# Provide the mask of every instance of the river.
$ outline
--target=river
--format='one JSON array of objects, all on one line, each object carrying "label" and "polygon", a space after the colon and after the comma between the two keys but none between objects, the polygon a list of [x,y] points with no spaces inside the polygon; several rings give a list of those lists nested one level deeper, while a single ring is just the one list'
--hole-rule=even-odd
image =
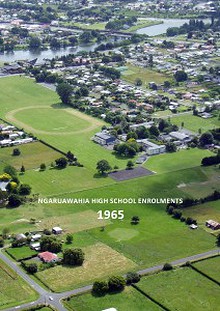
[{"label": "river", "polygon": [[[51,50],[51,49],[40,51],[18,50],[11,53],[0,54],[0,62],[11,62],[19,60],[31,60],[38,57],[38,62],[42,62],[46,59],[51,59],[57,56],[59,57],[65,55],[71,54],[75,54],[80,51],[84,50],[85,51],[92,51],[101,43],[94,43],[96,44],[82,45],[78,46],[74,48],[75,47],[68,47],[64,49],[62,48],[58,50]],[[184,19],[167,19],[147,18],[150,20],[154,20],[163,21],[163,23],[161,24],[142,28],[136,31],[136,33],[141,34],[146,34],[150,36],[160,35],[166,32],[169,27],[179,27],[190,20]]]}]

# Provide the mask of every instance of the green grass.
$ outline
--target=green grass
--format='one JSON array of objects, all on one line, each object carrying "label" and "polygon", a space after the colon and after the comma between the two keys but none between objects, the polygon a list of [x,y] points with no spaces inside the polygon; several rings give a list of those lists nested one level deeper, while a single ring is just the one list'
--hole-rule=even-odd
[{"label": "green grass", "polygon": [[178,152],[172,153],[168,153],[150,157],[149,160],[143,165],[148,169],[154,171],[158,173],[162,173],[175,171],[183,169],[191,168],[199,166],[203,157],[211,156],[212,152],[205,150],[194,148],[195,149],[176,151]]},{"label": "green grass", "polygon": [[155,72],[155,71],[148,69],[135,66],[128,64],[127,65],[127,70],[123,71],[122,74],[122,79],[132,83],[135,83],[136,79],[140,78],[141,79],[143,83],[142,85],[145,87],[147,86],[148,88],[148,83],[151,82],[159,83],[159,84],[164,82],[165,80],[169,80],[169,77],[163,74]]},{"label": "green grass", "polygon": [[33,142],[35,143],[31,143],[23,145],[19,145],[17,148],[20,150],[21,154],[18,156],[13,156],[12,154],[14,147],[1,148],[0,151],[0,164],[3,168],[6,164],[9,164],[13,166],[17,169],[20,170],[22,164],[24,165],[26,170],[35,168],[39,168],[39,167],[41,163],[45,163],[46,165],[50,165],[52,161],[53,163],[57,158],[61,157],[61,154],[39,142]]},{"label": "green grass", "polygon": [[159,274],[150,276],[142,279],[138,286],[144,291],[152,297],[164,305],[171,310],[186,311],[190,310],[201,311],[210,311],[217,310],[219,306],[220,302],[220,290],[218,285],[200,275],[200,274],[194,271],[189,268],[183,268],[172,271],[159,273]]},{"label": "green grass", "polygon": [[24,247],[12,248],[7,248],[6,252],[14,258],[15,260],[20,261],[20,260],[28,258],[34,255],[37,255],[37,252],[33,250],[29,249],[31,248],[27,246],[22,246]]},{"label": "green grass", "polygon": [[128,29],[124,31],[127,32],[133,32],[139,29],[155,25],[162,24],[162,21],[158,21],[146,20],[138,20],[137,25],[132,26]]},{"label": "green grass", "polygon": [[63,266],[59,265],[49,269],[36,273],[37,278],[44,282],[43,283],[48,285],[51,290],[58,292],[68,290],[82,286],[92,282],[98,279],[101,279],[110,275],[121,273],[134,269],[137,266],[133,262],[111,248],[101,243],[97,243],[90,246],[83,248],[85,255],[85,260],[82,266],[77,267],[73,267]]},{"label": "green grass", "polygon": [[[71,23],[71,25],[78,27],[82,29],[100,30],[105,30],[105,28],[106,22],[101,22],[99,23],[90,24],[80,23]],[[66,22],[65,24],[67,24]]]},{"label": "green grass", "polygon": [[131,287],[127,287],[123,292],[116,294],[106,295],[103,297],[93,297],[90,293],[73,297],[67,302],[64,303],[67,305],[68,309],[76,311],[94,311],[107,309],[113,307],[120,311],[147,311],[145,310],[154,311],[158,311],[163,310]]},{"label": "green grass", "polygon": [[0,309],[4,309],[32,301],[36,299],[37,299],[37,295],[31,287],[27,284],[13,271],[1,261],[0,262],[0,278],[1,282],[0,299]]},{"label": "green grass", "polygon": [[205,273],[209,276],[218,281],[219,283],[220,281],[220,258],[219,256],[217,257],[211,258],[198,262],[194,264],[193,265],[201,271]]},{"label": "green grass", "polygon": [[182,122],[184,122],[184,128],[185,128],[192,131],[196,133],[198,133],[199,129],[201,129],[202,133],[203,133],[212,129],[220,126],[220,122],[217,117],[210,118],[208,119],[204,119],[200,117],[191,115],[192,114],[184,114],[186,115],[172,116],[171,119],[171,123],[181,127]]}]

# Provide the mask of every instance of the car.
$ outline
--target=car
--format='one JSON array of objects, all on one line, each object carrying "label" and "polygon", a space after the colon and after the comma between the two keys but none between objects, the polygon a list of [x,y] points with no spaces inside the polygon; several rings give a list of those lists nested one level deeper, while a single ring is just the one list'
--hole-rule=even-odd
[{"label": "car", "polygon": [[52,301],[53,301],[53,297],[49,296],[49,300]]}]

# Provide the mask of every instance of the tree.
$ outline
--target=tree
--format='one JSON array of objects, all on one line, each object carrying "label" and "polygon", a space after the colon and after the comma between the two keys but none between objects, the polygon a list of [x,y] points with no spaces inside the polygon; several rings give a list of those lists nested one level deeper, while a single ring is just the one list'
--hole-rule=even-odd
[{"label": "tree", "polygon": [[40,242],[40,247],[42,251],[49,251],[54,253],[58,253],[62,251],[62,245],[60,241],[56,241],[58,240],[54,237],[52,236],[46,236],[42,238]]},{"label": "tree", "polygon": [[186,81],[188,77],[187,78],[187,73],[185,71],[181,70],[177,71],[176,70],[176,74],[175,72],[174,77],[177,82],[181,82]]},{"label": "tree", "polygon": [[63,83],[58,84],[56,88],[56,91],[60,98],[63,104],[69,104],[71,103],[72,89],[71,85],[65,82],[61,82]]},{"label": "tree", "polygon": [[217,245],[220,246],[220,234],[218,234],[217,239]]},{"label": "tree", "polygon": [[142,84],[142,80],[139,78],[138,77],[135,81],[135,85],[137,86],[141,86]]},{"label": "tree", "polygon": [[67,159],[63,157],[59,158],[55,160],[56,166],[57,168],[62,169],[66,167],[67,165]]},{"label": "tree", "polygon": [[126,276],[126,284],[129,285],[133,283],[137,283],[139,282],[141,277],[140,276],[138,273],[134,272],[128,272]]},{"label": "tree", "polygon": [[14,148],[12,154],[14,156],[19,156],[21,153],[19,149],[18,148]]},{"label": "tree", "polygon": [[122,276],[113,276],[109,278],[108,283],[109,291],[111,292],[115,292],[122,291],[124,289],[125,285],[126,285],[125,280]]},{"label": "tree", "polygon": [[66,243],[68,244],[72,244],[73,240],[73,236],[71,234],[67,234],[66,239]]},{"label": "tree", "polygon": [[25,268],[28,273],[33,274],[37,272],[38,271],[38,267],[36,263],[31,263],[29,264],[28,264]]},{"label": "tree", "polygon": [[101,172],[102,176],[103,174],[111,170],[112,169],[110,165],[107,160],[101,160],[97,162],[97,164],[96,168],[100,174]]},{"label": "tree", "polygon": [[173,269],[172,265],[168,263],[165,263],[163,267],[164,272],[165,271],[168,271]]},{"label": "tree", "polygon": [[16,194],[11,194],[8,199],[8,205],[11,207],[17,207],[21,205],[22,204],[22,200],[20,196]]},{"label": "tree", "polygon": [[82,265],[85,257],[85,255],[81,248],[76,248],[74,249],[65,249],[63,253],[63,263],[67,265],[73,265],[73,266],[77,265],[78,266]]},{"label": "tree", "polygon": [[168,142],[166,145],[166,151],[169,152],[176,152],[177,148],[177,146],[172,142]]},{"label": "tree", "polygon": [[4,247],[4,240],[1,236],[0,239],[0,248]]},{"label": "tree", "polygon": [[3,239],[6,239],[7,238],[10,231],[10,229],[6,227],[4,229],[3,227],[2,234]]},{"label": "tree", "polygon": [[94,282],[92,290],[93,293],[99,296],[105,295],[108,291],[109,290],[108,283],[105,281],[98,281]]},{"label": "tree", "polygon": [[45,163],[42,163],[40,166],[40,170],[42,171],[46,170],[46,166]]},{"label": "tree", "polygon": [[40,49],[41,45],[41,41],[40,38],[36,37],[37,36],[33,36],[30,38],[29,45],[29,49],[34,49],[32,50]]},{"label": "tree", "polygon": [[17,176],[17,172],[15,168],[13,166],[9,165],[7,165],[6,167],[5,165],[3,172],[8,174],[13,178]]},{"label": "tree", "polygon": [[203,133],[199,139],[200,144],[203,148],[205,145],[213,144],[214,140],[213,136],[211,132],[205,132],[207,133]]},{"label": "tree", "polygon": [[157,137],[161,134],[160,133],[158,129],[155,125],[152,125],[149,129],[150,134]]},{"label": "tree", "polygon": [[134,225],[139,224],[140,220],[139,216],[133,216],[131,219],[131,224],[136,224]]},{"label": "tree", "polygon": [[76,158],[72,152],[70,151],[68,151],[66,155],[66,157],[69,159],[67,160],[74,161],[76,160]]},{"label": "tree", "polygon": [[26,184],[21,184],[23,185],[20,185],[18,192],[20,195],[30,195],[31,191],[31,189],[30,185]]},{"label": "tree", "polygon": [[132,169],[134,166],[134,164],[130,159],[127,163],[127,169]]},{"label": "tree", "polygon": [[25,173],[25,169],[24,165],[22,165],[20,171],[23,175]]}]

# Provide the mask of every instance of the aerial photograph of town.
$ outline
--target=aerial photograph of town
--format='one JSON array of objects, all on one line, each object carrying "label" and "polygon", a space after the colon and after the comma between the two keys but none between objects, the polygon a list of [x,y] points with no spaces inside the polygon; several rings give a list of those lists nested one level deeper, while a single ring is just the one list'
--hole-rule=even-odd
[{"label": "aerial photograph of town", "polygon": [[220,311],[220,0],[0,0],[0,311]]}]

